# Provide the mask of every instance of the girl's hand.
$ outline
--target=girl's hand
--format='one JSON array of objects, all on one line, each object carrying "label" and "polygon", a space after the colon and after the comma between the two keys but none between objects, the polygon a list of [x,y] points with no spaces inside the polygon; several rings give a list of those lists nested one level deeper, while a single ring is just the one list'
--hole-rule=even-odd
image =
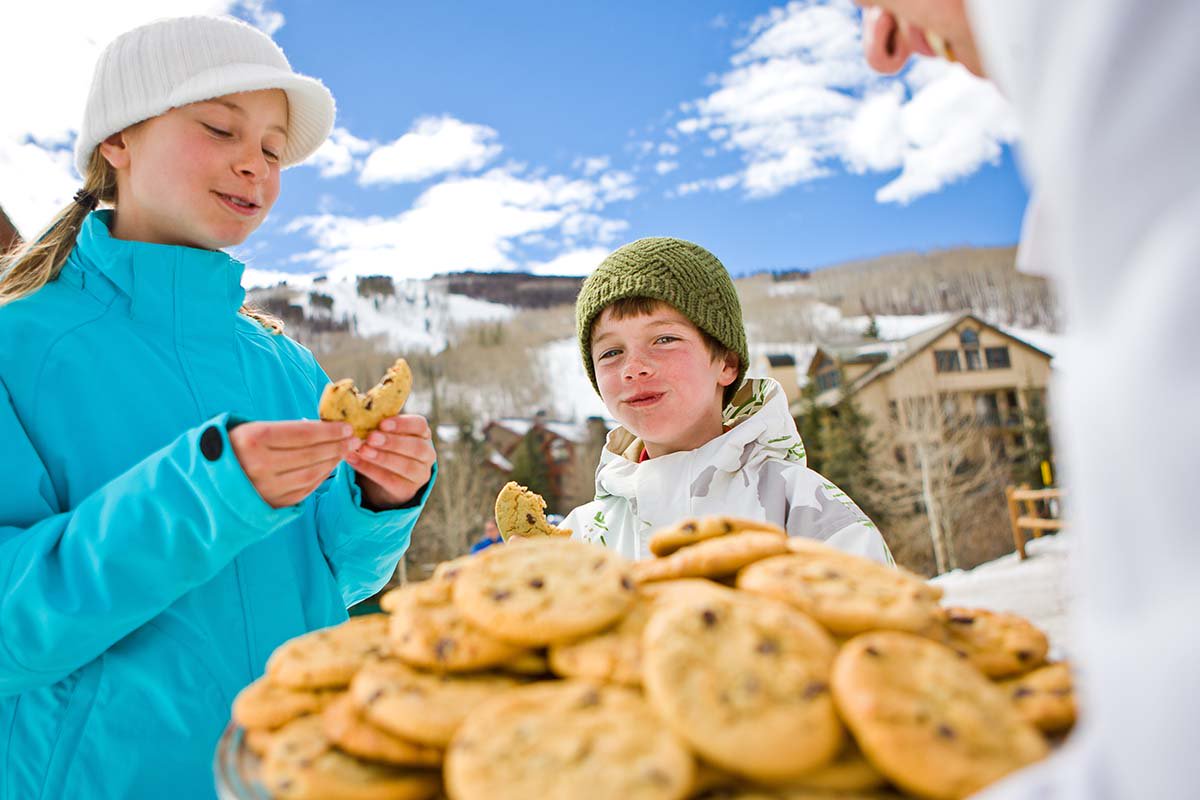
[{"label": "girl's hand", "polygon": [[311,494],[333,471],[341,460],[360,447],[361,443],[353,434],[353,428],[344,422],[303,421],[249,422],[234,427],[228,434],[238,461],[263,500],[275,509],[298,504]]},{"label": "girl's hand", "polygon": [[381,510],[399,507],[412,500],[420,489],[429,481],[436,458],[430,427],[426,419],[418,415],[398,415],[382,420],[378,429],[369,434],[362,447],[346,456],[346,460],[358,473],[360,487],[367,503],[372,509]]}]

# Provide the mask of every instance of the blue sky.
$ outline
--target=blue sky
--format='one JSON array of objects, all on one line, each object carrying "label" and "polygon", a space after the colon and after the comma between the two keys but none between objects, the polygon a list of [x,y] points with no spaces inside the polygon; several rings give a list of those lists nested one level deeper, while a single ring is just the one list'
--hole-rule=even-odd
[{"label": "blue sky", "polygon": [[[30,41],[1,58],[51,61],[83,37],[82,69],[46,75],[42,95],[60,86],[69,111],[30,108],[28,116],[0,123],[0,203],[29,234],[78,186],[63,163],[95,50],[114,33],[160,14],[231,11],[272,32],[298,70],[323,79],[339,100],[338,131],[314,163],[286,171],[280,200],[266,226],[238,251],[259,274],[331,272],[335,276],[384,273],[419,278],[448,269],[526,269],[542,272],[584,272],[610,248],[643,235],[677,235],[707,245],[736,273],[783,268],[812,268],[888,252],[1015,243],[1026,198],[1008,145],[1016,134],[1006,106],[993,88],[948,65],[922,61],[896,80],[871,76],[860,58],[854,7],[846,0],[795,2],[424,3],[164,0],[130,6],[98,29],[83,15],[77,35],[28,21],[27,31],[45,31],[46,42]],[[63,13],[52,7],[21,12],[29,15]]]}]

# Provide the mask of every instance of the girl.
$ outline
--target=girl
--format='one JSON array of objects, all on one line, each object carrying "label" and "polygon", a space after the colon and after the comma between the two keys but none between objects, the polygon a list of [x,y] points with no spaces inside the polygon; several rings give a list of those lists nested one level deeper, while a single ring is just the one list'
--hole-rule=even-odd
[{"label": "girl", "polygon": [[241,265],[220,250],[240,243],[262,223],[278,195],[280,169],[306,159],[328,135],[334,116],[333,98],[321,83],[293,72],[282,52],[265,34],[235,20],[197,17],[162,21],[128,32],[107,47],[97,64],[75,155],[85,186],[35,243],[7,260],[0,274],[0,608],[0,798],[212,798],[212,754],[236,692],[263,672],[266,657],[286,638],[347,619],[347,606],[378,591],[404,550],[433,480],[435,457],[426,420],[406,415],[390,418],[362,446],[345,424],[308,421],[327,378],[308,351],[279,333],[277,323],[242,306]]}]

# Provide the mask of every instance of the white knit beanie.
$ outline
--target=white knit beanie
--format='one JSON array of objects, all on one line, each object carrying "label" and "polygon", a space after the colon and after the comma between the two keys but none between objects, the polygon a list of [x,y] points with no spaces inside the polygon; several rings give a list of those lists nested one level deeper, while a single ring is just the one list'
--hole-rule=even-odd
[{"label": "white knit beanie", "polygon": [[161,20],[128,31],[111,42],[100,55],[97,62],[75,150],[76,167],[83,176],[94,148],[104,139],[136,123],[160,115],[169,109],[234,93],[279,88],[287,93],[289,112],[287,141],[279,160],[284,167],[302,162],[322,144],[332,129],[335,112],[333,96],[320,81],[294,72],[281,49],[264,32],[234,18],[194,16]]}]

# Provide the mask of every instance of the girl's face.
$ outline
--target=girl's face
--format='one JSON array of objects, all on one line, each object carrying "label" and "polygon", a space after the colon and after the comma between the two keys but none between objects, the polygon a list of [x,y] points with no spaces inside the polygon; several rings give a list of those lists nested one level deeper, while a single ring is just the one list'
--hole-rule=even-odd
[{"label": "girl's face", "polygon": [[117,205],[113,233],[117,238],[214,250],[240,244],[263,222],[278,196],[280,183],[279,157],[286,141],[288,116],[286,93],[273,89],[234,94],[177,108],[109,137],[99,147],[117,173]]},{"label": "girl's face", "polygon": [[737,355],[731,354],[724,359],[714,359],[699,329],[685,316],[669,305],[661,304],[650,314],[615,320],[611,308],[605,308],[593,326],[591,352],[599,390],[606,407],[624,427],[642,440],[651,457],[699,447],[722,433],[722,397],[724,388],[737,379]]}]

